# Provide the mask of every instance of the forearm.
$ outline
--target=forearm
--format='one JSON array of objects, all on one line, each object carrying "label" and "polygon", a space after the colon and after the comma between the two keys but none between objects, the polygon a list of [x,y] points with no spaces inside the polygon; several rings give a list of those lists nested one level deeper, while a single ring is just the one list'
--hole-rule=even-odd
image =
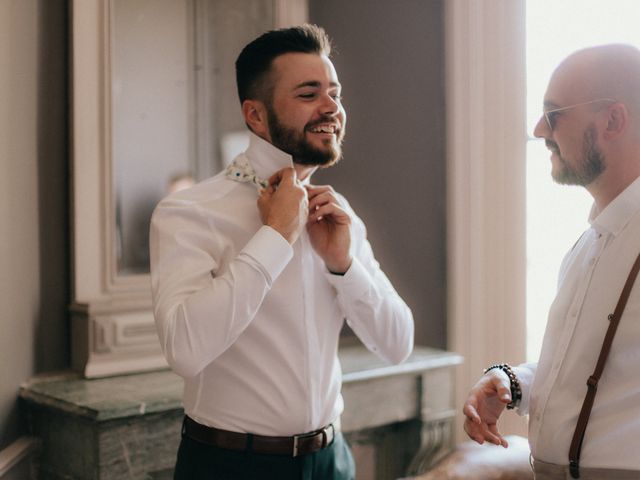
[{"label": "forearm", "polygon": [[399,363],[406,359],[413,349],[413,341],[414,327],[412,314],[409,308],[396,292],[384,274],[378,269],[370,273],[355,257],[347,273],[338,280],[332,280],[338,291],[338,301],[350,326],[367,348],[391,363]]}]

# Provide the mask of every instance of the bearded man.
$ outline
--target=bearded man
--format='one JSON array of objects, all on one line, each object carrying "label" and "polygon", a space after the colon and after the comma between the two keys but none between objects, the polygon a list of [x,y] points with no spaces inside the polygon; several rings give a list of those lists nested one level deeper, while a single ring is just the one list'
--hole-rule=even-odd
[{"label": "bearded man", "polygon": [[310,178],[314,171],[339,161],[347,116],[341,102],[341,86],[330,58],[330,41],[321,27],[305,25],[267,32],[247,45],[236,60],[237,85],[244,119],[250,132],[250,146],[222,173],[163,200],[155,210],[151,226],[151,276],[157,329],[168,364],[185,380],[184,402],[185,416],[175,472],[175,479],[245,478],[304,479],[352,479],[355,475],[354,461],[339,429],[343,407],[340,366],[337,355],[338,338],[345,319],[362,342],[380,357],[392,363],[402,362],[413,348],[413,321],[411,311],[393,288],[373,256],[363,224],[344,199],[329,186],[312,185]]},{"label": "bearded man", "polygon": [[632,46],[616,44],[589,48],[576,52],[563,61],[553,73],[545,95],[543,112],[533,134],[544,140],[551,153],[551,175],[558,183],[583,186],[595,200],[589,218],[590,226],[566,255],[561,267],[556,298],[551,306],[539,361],[512,367],[505,363],[491,366],[472,389],[463,409],[467,434],[479,443],[487,442],[508,446],[497,427],[497,422],[506,407],[529,417],[529,441],[536,480],[564,480],[570,478],[589,480],[640,479],[640,377],[636,371],[640,358],[640,281],[635,281],[640,262],[640,50]]}]

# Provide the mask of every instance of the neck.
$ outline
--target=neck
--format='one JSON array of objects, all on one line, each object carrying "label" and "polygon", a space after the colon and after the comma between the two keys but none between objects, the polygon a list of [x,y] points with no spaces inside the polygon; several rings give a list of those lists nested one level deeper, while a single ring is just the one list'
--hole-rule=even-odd
[{"label": "neck", "polygon": [[298,180],[303,181],[314,173],[317,168],[316,166],[309,166],[297,164],[294,163],[294,169],[295,169]]},{"label": "neck", "polygon": [[594,199],[597,208],[600,213],[603,210],[632,183],[640,176],[640,162],[630,159],[626,159],[613,165],[608,164],[606,170],[595,180],[590,184],[585,187]]},{"label": "neck", "polygon": [[[298,180],[302,181],[311,176],[315,171],[319,167],[315,166],[302,165],[295,163],[295,159],[293,164],[296,174]],[[270,135],[258,133],[252,130],[252,132],[264,140],[272,144],[276,148],[282,151],[280,148],[274,145]]]}]

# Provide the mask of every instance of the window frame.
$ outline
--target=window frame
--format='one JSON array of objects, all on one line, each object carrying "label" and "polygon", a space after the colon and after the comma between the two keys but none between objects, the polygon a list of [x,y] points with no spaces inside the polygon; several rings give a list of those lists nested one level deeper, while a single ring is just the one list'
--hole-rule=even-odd
[{"label": "window frame", "polygon": [[[483,368],[495,362],[522,363],[526,357],[526,217],[526,125],[525,0],[492,0],[484,2],[469,0],[449,0],[445,3],[447,115],[448,332],[448,348],[465,356],[465,363],[459,368],[456,382],[456,404],[461,408],[471,387],[482,374]],[[526,420],[514,415],[507,415],[501,422],[502,432],[526,435]],[[456,441],[467,439],[462,429],[462,413],[457,416]]]}]

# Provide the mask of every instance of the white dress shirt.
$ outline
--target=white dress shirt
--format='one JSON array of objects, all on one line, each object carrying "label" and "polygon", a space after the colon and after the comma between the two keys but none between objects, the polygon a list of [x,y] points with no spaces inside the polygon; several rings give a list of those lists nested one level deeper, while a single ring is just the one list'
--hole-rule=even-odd
[{"label": "white dress shirt", "polygon": [[[534,458],[556,464],[568,464],[568,452],[579,413],[587,390],[586,381],[594,371],[608,325],[608,315],[613,312],[632,266],[640,251],[640,177],[599,213],[593,208],[590,217],[590,227],[566,256],[560,270],[557,296],[551,306],[539,363],[519,365],[515,371],[523,387],[523,401],[519,409],[521,414],[529,413],[529,440]],[[600,380],[581,451],[580,466],[640,470],[640,325],[640,277],[635,284],[623,314]]]},{"label": "white dress shirt", "polygon": [[[390,362],[401,362],[410,354],[413,344],[413,322],[411,311],[398,295],[375,260],[362,223],[341,196],[342,205],[352,216],[352,265],[343,277],[329,273],[320,257],[313,251],[306,229],[292,246],[275,230],[261,223],[256,203],[258,195],[255,184],[235,182],[221,173],[189,189],[170,196],[159,204],[152,217],[150,242],[151,256],[151,274],[155,317],[162,348],[171,367],[185,379],[184,404],[186,413],[200,423],[228,430],[265,435],[292,435],[315,430],[337,419],[343,410],[341,391],[341,369],[337,356],[338,339],[344,319],[368,348]],[[251,135],[250,146],[244,155],[259,177],[268,178],[279,169],[293,165],[291,157],[255,135]]]}]

